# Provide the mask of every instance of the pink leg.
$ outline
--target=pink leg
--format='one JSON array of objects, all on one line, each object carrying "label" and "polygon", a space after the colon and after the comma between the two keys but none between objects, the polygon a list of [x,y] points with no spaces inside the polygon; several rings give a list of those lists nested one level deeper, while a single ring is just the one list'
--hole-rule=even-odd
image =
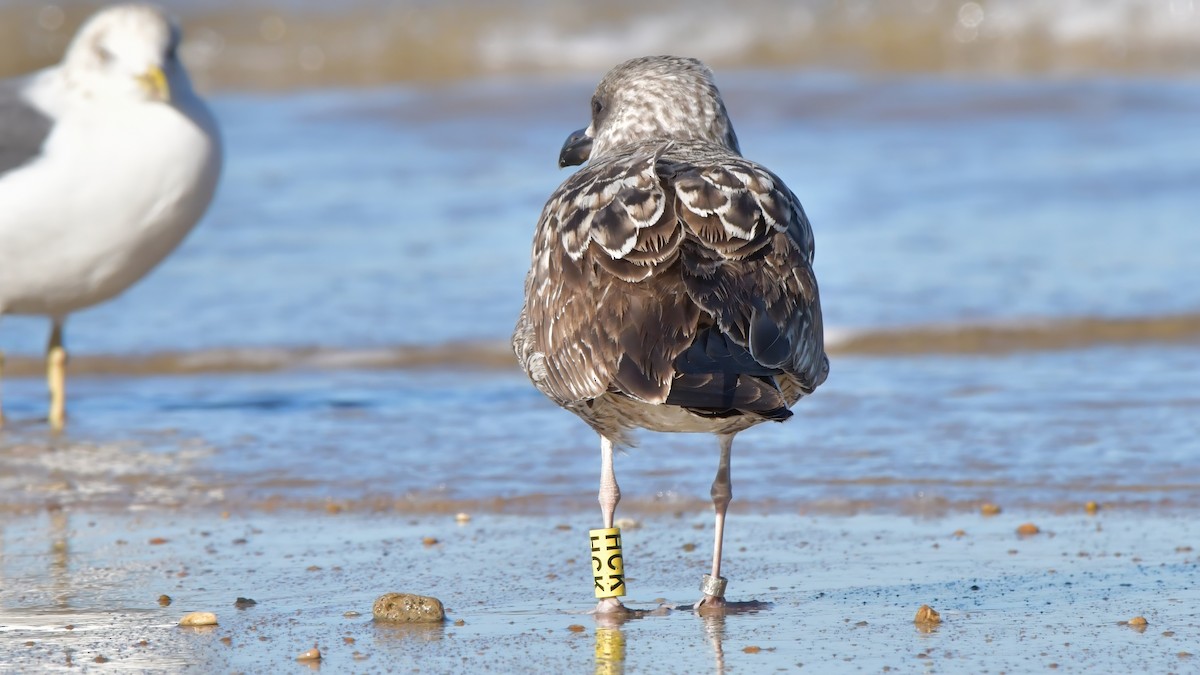
[{"label": "pink leg", "polygon": [[[598,498],[601,508],[604,528],[610,528],[614,526],[615,510],[620,498],[620,491],[616,480],[613,462],[614,449],[612,441],[608,437],[601,436],[601,467],[600,486]],[[627,611],[619,599],[615,598],[603,598],[599,600],[595,612],[599,614]]]},{"label": "pink leg", "polygon": [[703,606],[720,607],[725,605],[724,590],[726,581],[720,576],[724,527],[727,510],[732,498],[732,491],[730,470],[731,450],[734,434],[719,434],[720,454],[719,466],[710,491],[715,513],[715,528],[713,558],[711,574],[705,577],[702,586],[704,597],[694,606],[698,609]]}]

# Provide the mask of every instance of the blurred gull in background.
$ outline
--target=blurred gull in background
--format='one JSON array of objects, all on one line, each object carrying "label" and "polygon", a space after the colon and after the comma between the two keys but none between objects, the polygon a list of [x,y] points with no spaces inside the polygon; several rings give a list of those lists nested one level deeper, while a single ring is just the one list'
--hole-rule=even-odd
[{"label": "blurred gull in background", "polygon": [[141,5],[123,5],[102,10],[80,28],[60,64],[22,78],[0,82],[0,314],[47,315],[53,323],[47,353],[47,375],[51,393],[49,421],[56,430],[64,425],[65,352],[61,336],[66,315],[116,296],[146,274],[181,242],[206,210],[212,198],[221,168],[221,151],[215,119],[194,92],[176,53],[181,33],[157,8]]}]

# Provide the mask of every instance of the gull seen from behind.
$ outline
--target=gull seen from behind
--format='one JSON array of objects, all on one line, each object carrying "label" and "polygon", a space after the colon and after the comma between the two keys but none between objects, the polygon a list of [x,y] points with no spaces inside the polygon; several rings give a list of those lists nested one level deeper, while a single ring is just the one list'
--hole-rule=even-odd
[{"label": "gull seen from behind", "polygon": [[[712,572],[703,578],[697,609],[725,607],[725,579],[720,575],[725,515],[732,496],[730,469],[731,442],[737,433],[762,422],[788,420],[791,406],[825,381],[828,372],[817,283],[812,268],[814,246],[811,228],[798,199],[773,172],[741,156],[737,138],[709,69],[696,59],[657,55],[630,60],[614,68],[600,82],[591,101],[591,125],[570,135],[560,153],[560,165],[587,164],[563,183],[549,198],[537,225],[523,306],[513,337],[514,352],[535,386],[554,402],[579,416],[601,436],[600,502],[604,526],[611,529],[620,493],[613,466],[614,448],[630,443],[629,431],[638,428],[664,432],[704,432],[716,434],[721,452],[711,494],[716,515]],[[601,598],[596,612],[625,611],[617,597]]]}]

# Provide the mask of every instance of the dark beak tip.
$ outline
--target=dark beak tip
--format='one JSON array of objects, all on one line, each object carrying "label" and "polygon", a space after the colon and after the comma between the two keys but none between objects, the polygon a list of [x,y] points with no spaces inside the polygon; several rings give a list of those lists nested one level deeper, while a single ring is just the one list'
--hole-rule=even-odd
[{"label": "dark beak tip", "polygon": [[580,129],[570,134],[564,143],[560,152],[559,163],[560,168],[582,164],[588,160],[590,156],[592,141],[586,134],[586,129]]}]

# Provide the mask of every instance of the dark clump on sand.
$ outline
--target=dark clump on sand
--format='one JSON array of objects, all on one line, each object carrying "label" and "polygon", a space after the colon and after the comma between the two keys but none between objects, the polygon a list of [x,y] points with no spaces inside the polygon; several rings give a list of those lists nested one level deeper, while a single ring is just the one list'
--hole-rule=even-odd
[{"label": "dark clump on sand", "polygon": [[375,620],[380,621],[407,623],[430,623],[441,622],[445,620],[445,613],[441,601],[436,598],[412,594],[400,593],[387,593],[376,600],[373,606],[373,613]]}]

